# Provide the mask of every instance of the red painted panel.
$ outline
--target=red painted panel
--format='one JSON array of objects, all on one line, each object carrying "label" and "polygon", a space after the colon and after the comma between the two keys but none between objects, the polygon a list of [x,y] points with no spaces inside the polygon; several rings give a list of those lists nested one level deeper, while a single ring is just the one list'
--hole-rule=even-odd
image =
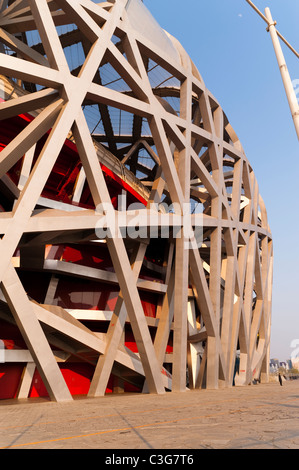
[{"label": "red painted panel", "polygon": [[[66,140],[63,148],[54,166],[42,195],[51,199],[55,199],[66,203],[70,203],[70,198],[73,192],[76,179],[82,166],[78,154],[76,146],[73,142]],[[105,166],[101,164],[101,167],[108,184],[110,195],[116,208],[117,205],[117,197],[124,189],[128,194],[128,204],[138,201],[145,205],[146,203],[145,199],[140,195],[124,181]],[[29,114],[21,115],[1,121],[0,140],[0,151],[30,122],[34,119]],[[8,173],[12,180],[17,184],[22,160],[21,158],[12,168]],[[94,206],[87,184],[82,196],[83,204],[77,204],[80,205],[94,207]],[[34,164],[46,140],[49,130],[44,137],[39,140],[36,147],[35,157],[33,162]]]},{"label": "red painted panel", "polygon": [[60,259],[67,262],[70,262],[99,269],[113,271],[113,266],[107,247],[104,245],[99,244],[95,245],[83,245],[69,245],[64,245],[63,251],[60,255]]},{"label": "red painted panel", "polygon": [[156,317],[156,310],[158,298],[155,294],[143,291],[141,291],[140,294],[141,301],[145,316],[151,317],[154,318]]},{"label": "red painted panel", "polygon": [[141,393],[142,390],[138,387],[133,385],[133,384],[125,382],[124,383],[124,391],[127,393]]},{"label": "red painted panel", "polygon": [[[86,395],[89,390],[91,380],[93,375],[94,369],[91,365],[84,363],[67,363],[59,365],[61,371],[65,381],[68,387],[70,392],[73,396],[78,395]],[[36,369],[33,379],[32,384],[29,395],[30,398],[37,397],[47,397],[48,393],[38,371]],[[107,393],[112,393],[113,378],[110,378],[106,392]]]},{"label": "red painted panel", "polygon": [[15,363],[11,364],[10,362],[5,364],[0,364],[0,399],[8,399],[15,398],[17,393],[21,377],[23,370],[23,365]]},{"label": "red painted panel", "polygon": [[[114,310],[119,291],[117,285],[107,284],[65,276],[61,275],[56,294],[58,304],[65,308],[78,308],[96,310]],[[81,165],[76,147],[71,141],[66,140],[65,144],[56,162],[42,194],[44,197],[69,203]],[[62,260],[113,272],[113,266],[106,246],[81,246],[68,244],[59,246],[47,246],[47,255],[48,259]],[[86,363],[71,363],[58,364],[72,395],[87,394],[94,368]],[[19,276],[27,293],[36,301],[43,303],[51,274],[31,271],[19,270]],[[0,398],[12,398],[16,395],[24,364],[0,364]],[[147,203],[137,192],[105,166],[101,165],[113,203],[117,208],[117,197],[124,189],[127,193],[127,203],[137,202]],[[0,152],[33,118],[26,114],[2,121],[0,132]],[[4,341],[6,349],[26,349],[25,343],[17,327],[4,322],[0,321],[0,338]],[[141,291],[141,300],[145,315],[155,318],[158,298],[157,294]],[[48,396],[47,391],[37,370],[34,376],[29,397]],[[159,242],[156,246],[150,247],[147,254],[149,260],[162,266],[165,245]],[[86,183],[80,205],[84,207],[94,207],[89,188]],[[11,168],[8,174],[14,183],[18,184],[22,159]],[[141,278],[159,281],[163,278],[153,270],[143,268]],[[132,333],[128,326],[125,343],[132,351],[137,352],[137,347]],[[105,329],[105,324],[101,322],[88,322],[90,328],[97,332]],[[34,164],[47,138],[47,134],[37,143]],[[125,391],[141,392],[139,388],[125,382]],[[113,376],[108,383],[107,393],[111,392],[113,388]],[[171,352],[172,348],[170,344],[166,351]]]},{"label": "red painted panel", "polygon": [[0,320],[0,338],[3,342],[4,340],[5,348],[8,349],[26,349],[26,344],[18,328],[14,325],[6,322],[2,320]]}]

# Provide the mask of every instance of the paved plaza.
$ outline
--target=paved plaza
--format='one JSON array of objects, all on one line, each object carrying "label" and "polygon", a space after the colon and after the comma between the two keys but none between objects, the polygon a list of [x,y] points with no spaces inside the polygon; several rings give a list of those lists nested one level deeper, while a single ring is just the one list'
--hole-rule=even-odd
[{"label": "paved plaza", "polygon": [[282,387],[277,383],[252,385],[227,389],[188,391],[184,393],[168,393],[164,395],[130,394],[109,395],[99,398],[77,397],[73,402],[57,403],[44,399],[30,399],[17,402],[6,400],[0,401],[0,449],[146,449],[150,450],[163,449],[299,449],[299,380],[284,382]]}]

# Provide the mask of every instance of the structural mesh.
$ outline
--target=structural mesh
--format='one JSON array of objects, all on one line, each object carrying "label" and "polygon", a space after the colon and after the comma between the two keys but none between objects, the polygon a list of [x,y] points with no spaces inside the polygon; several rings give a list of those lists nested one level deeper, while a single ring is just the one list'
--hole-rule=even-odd
[{"label": "structural mesh", "polygon": [[272,239],[265,208],[255,176],[240,142],[220,105],[206,87],[197,69],[179,42],[160,27],[140,0],[119,0],[97,3],[87,0],[0,0],[0,150],[0,234],[1,266],[0,336],[1,340],[0,398],[46,396],[58,401],[70,400],[76,394],[99,396],[108,392],[129,391],[157,393],[248,384],[254,379],[268,380],[272,276]]}]

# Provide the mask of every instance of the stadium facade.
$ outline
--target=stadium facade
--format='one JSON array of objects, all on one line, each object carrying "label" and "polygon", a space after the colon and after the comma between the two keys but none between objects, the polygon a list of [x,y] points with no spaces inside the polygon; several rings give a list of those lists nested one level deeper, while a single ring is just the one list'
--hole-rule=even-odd
[{"label": "stadium facade", "polygon": [[219,103],[206,87],[198,70],[180,43],[160,27],[140,0],[119,0],[96,3],[89,0],[44,0],[12,1],[0,0],[0,150],[1,299],[0,306],[0,399],[47,396],[56,401],[70,401],[74,395],[100,396],[110,392],[143,392],[159,394],[196,388],[214,388],[248,384],[254,379],[268,380],[271,312],[273,247],[266,211],[254,173],[240,142]]}]

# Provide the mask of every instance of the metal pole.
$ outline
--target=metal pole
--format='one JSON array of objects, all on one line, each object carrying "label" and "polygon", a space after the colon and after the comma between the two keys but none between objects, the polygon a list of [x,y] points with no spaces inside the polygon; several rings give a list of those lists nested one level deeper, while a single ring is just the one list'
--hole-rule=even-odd
[{"label": "metal pole", "polygon": [[282,78],[286,93],[290,108],[296,131],[298,139],[299,141],[299,107],[296,95],[287,67],[282,50],[275,26],[276,23],[273,21],[271,13],[268,7],[265,10],[265,14],[268,21],[268,27],[267,29],[270,33]]},{"label": "metal pole", "polygon": [[[291,45],[276,28],[276,32],[279,37],[296,56],[298,58],[299,58],[299,54]],[[266,17],[255,5],[251,0],[246,0],[246,1],[258,14],[269,26],[269,21]],[[277,23],[275,22],[274,22],[275,24]]]}]

